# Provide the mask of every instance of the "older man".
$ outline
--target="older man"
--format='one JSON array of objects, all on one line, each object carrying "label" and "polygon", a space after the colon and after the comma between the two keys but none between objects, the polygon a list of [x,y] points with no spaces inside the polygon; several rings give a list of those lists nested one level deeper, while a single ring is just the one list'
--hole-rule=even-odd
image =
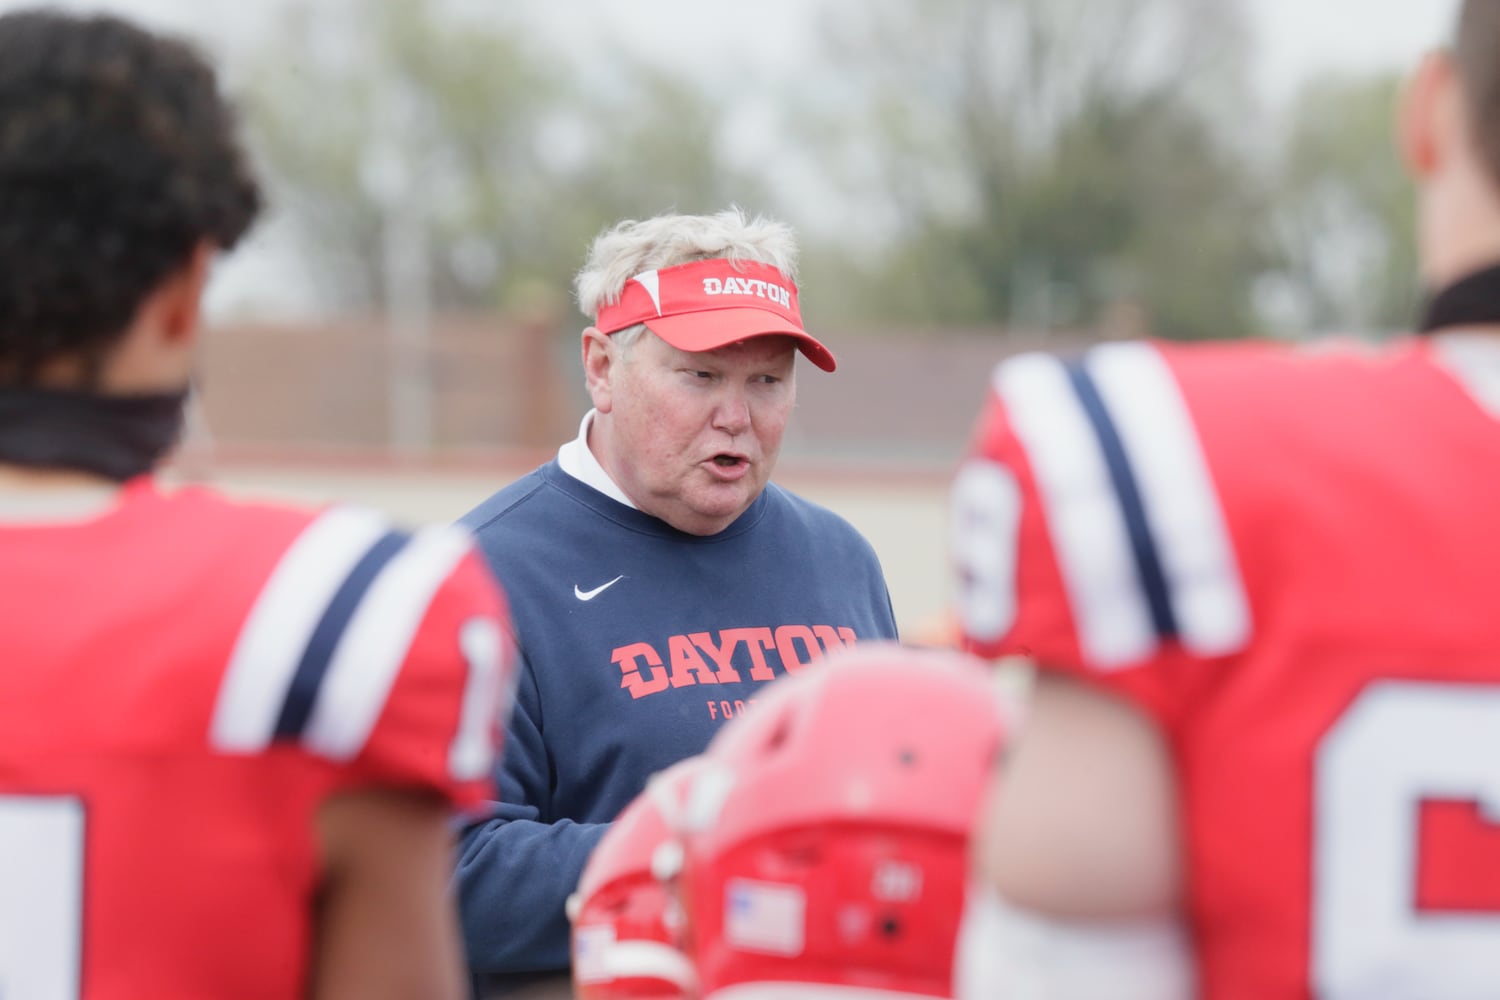
[{"label": "older man", "polygon": [[702,750],[723,721],[751,708],[761,685],[857,640],[895,637],[894,619],[880,566],[869,544],[841,518],[768,482],[795,402],[797,351],[825,372],[836,367],[831,353],[802,327],[795,284],[796,246],[789,227],[732,210],[706,216],[671,215],[622,223],[598,237],[576,284],[581,310],[595,322],[582,332],[582,364],[594,407],[556,458],[485,501],[465,519],[510,592],[523,666],[494,816],[465,832],[459,869],[462,913],[471,966],[485,989],[503,991],[533,976],[567,969],[569,934],[563,906],[594,843],[652,773]]}]

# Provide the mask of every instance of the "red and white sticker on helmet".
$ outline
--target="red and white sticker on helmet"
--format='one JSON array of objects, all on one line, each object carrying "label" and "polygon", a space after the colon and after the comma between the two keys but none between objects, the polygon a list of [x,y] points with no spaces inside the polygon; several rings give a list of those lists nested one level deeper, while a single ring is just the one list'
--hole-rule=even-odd
[{"label": "red and white sticker on helmet", "polygon": [[732,879],[727,883],[725,896],[724,937],[727,944],[742,950],[788,957],[801,955],[805,942],[806,894],[800,886],[743,879]]},{"label": "red and white sticker on helmet", "polygon": [[897,859],[887,859],[880,862],[872,872],[871,894],[877,900],[894,903],[912,903],[921,897],[923,884],[923,872],[921,866]]}]

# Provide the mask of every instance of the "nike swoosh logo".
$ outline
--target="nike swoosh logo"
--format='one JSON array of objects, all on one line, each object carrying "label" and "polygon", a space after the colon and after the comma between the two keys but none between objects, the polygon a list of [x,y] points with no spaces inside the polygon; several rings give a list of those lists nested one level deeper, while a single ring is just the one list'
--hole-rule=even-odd
[{"label": "nike swoosh logo", "polygon": [[575,597],[580,601],[586,602],[591,600],[620,580],[624,578],[623,574],[595,588],[588,591],[583,591],[575,584],[574,591]]}]

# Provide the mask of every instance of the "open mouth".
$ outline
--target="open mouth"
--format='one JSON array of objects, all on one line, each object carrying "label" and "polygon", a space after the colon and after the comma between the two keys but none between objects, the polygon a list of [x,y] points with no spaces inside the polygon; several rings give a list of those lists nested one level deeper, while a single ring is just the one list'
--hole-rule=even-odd
[{"label": "open mouth", "polygon": [[713,462],[718,466],[722,468],[733,468],[743,463],[745,460],[737,456],[726,454],[719,454],[713,457]]}]

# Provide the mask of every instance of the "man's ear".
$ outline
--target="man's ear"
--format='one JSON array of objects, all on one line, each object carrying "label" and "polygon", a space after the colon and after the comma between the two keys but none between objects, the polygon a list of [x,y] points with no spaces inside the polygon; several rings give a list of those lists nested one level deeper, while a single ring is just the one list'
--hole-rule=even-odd
[{"label": "man's ear", "polygon": [[1419,182],[1434,175],[1444,166],[1461,129],[1453,63],[1446,52],[1431,52],[1423,59],[1407,84],[1398,113],[1397,135],[1401,153],[1410,173]]},{"label": "man's ear", "polygon": [[612,379],[617,370],[619,362],[616,345],[609,335],[601,333],[596,327],[590,326],[582,332],[582,357],[587,389],[595,409],[602,413],[608,413],[612,408],[613,390]]},{"label": "man's ear", "polygon": [[168,342],[179,345],[195,338],[201,313],[202,299],[216,249],[211,243],[202,240],[193,249],[184,265],[165,279],[152,295],[149,307],[155,312],[156,326]]},{"label": "man's ear", "polygon": [[198,323],[202,297],[215,251],[212,244],[204,242],[197,245],[178,269],[164,277],[140,304],[130,326],[119,339],[109,357],[107,382],[115,389],[134,391],[166,387],[177,388],[188,380],[198,339]]}]

